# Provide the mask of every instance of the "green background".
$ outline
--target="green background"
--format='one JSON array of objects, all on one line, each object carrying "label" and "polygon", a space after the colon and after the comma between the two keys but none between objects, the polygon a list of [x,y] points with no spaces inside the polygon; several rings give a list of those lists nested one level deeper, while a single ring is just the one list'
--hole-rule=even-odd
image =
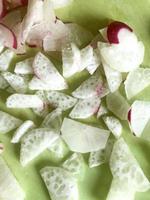
[{"label": "green background", "polygon": [[[144,64],[146,66],[150,65],[150,0],[74,0],[74,2],[68,7],[56,11],[57,16],[67,22],[77,22],[93,32],[95,36],[99,29],[107,25],[110,20],[118,20],[126,22],[131,26],[142,41],[143,41],[146,48]],[[0,140],[5,144],[5,151],[3,156],[19,181],[19,182],[26,193],[26,200],[50,200],[48,192],[39,174],[39,170],[46,165],[56,165],[60,163],[60,161],[54,158],[52,154],[48,151],[46,151],[39,157],[24,168],[19,164],[19,155],[20,145],[14,145],[10,144],[10,140],[13,132],[5,135],[0,135]],[[105,200],[112,178],[108,165],[104,164],[99,167],[89,169],[86,163],[85,168],[85,174],[84,179],[79,181],[80,200]],[[150,179],[150,146],[149,142],[143,139],[136,138],[130,134],[125,123],[124,124],[124,131],[123,135],[140,164],[146,175]],[[37,125],[41,121],[29,110],[7,110],[4,104],[7,94],[0,92],[0,109],[7,111],[23,119],[33,119]],[[69,81],[73,88],[79,84],[78,79],[81,81],[87,77],[87,73],[83,73]],[[150,100],[150,88],[147,88],[144,92],[137,96],[136,99],[141,99]],[[136,194],[136,200],[150,200],[150,190],[149,192]],[[99,126],[100,122],[93,117],[90,121],[93,125]],[[25,58],[25,56],[14,59],[12,65],[13,67],[15,62]],[[34,52],[29,52],[29,55],[36,53]],[[150,130],[149,127],[147,132]]]}]

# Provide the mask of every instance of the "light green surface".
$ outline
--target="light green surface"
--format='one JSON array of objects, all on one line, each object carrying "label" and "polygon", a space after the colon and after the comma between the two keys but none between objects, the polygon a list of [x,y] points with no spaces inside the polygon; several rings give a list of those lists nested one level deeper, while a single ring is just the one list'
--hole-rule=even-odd
[{"label": "light green surface", "polygon": [[[124,21],[130,24],[134,29],[144,43],[146,48],[144,65],[150,66],[150,14],[149,10],[150,6],[150,0],[78,0],[74,0],[73,4],[67,8],[56,11],[58,16],[59,17],[67,22],[73,21],[85,26],[95,34],[96,34],[98,29],[104,27],[111,19]],[[39,174],[39,170],[46,165],[54,165],[58,162],[52,156],[49,151],[45,151],[40,157],[26,167],[22,168],[19,162],[19,151],[20,145],[11,145],[10,140],[12,133],[5,135],[0,135],[0,140],[4,142],[5,148],[4,157],[19,181],[26,193],[26,200],[48,200],[50,199],[47,191],[45,187]],[[107,164],[98,167],[93,169],[89,169],[86,166],[86,175],[84,180],[79,183],[80,200],[105,200],[110,185],[111,179],[111,175]],[[125,130],[124,136],[134,154],[139,162],[145,173],[150,181],[150,143],[145,141],[141,139],[137,139],[126,131]],[[16,116],[20,116],[24,119],[28,118],[33,119],[37,124],[40,121],[29,111],[23,112],[25,111],[8,111],[15,113]],[[150,200],[150,190],[149,192],[137,194],[136,196],[136,200]],[[150,88],[148,88],[141,94],[136,98],[150,100]],[[0,109],[5,110],[4,105],[2,102],[6,97],[0,92]],[[73,89],[79,83],[74,79],[68,82],[72,84],[71,88]],[[93,123],[99,125],[99,122],[92,118]],[[82,73],[77,79],[82,79]],[[85,78],[88,74],[83,74]]]}]

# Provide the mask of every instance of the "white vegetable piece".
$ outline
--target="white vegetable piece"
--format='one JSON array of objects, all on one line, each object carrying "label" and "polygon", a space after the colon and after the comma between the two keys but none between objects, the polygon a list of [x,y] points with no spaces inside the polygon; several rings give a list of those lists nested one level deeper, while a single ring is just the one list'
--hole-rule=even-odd
[{"label": "white vegetable piece", "polygon": [[8,87],[9,85],[7,81],[6,81],[2,75],[0,75],[0,89],[4,89]]},{"label": "white vegetable piece", "polygon": [[108,42],[107,33],[107,28],[103,28],[99,30],[99,31],[102,36],[104,40]]},{"label": "white vegetable piece", "polygon": [[147,87],[150,85],[150,69],[148,68],[140,68],[138,69],[137,69],[129,73],[126,79],[125,84],[125,88],[126,94],[128,99],[130,99],[135,96],[142,91]]},{"label": "white vegetable piece", "polygon": [[7,69],[8,69],[13,57],[14,57],[14,52],[8,49],[6,50],[2,53],[0,55],[0,71],[7,71]]},{"label": "white vegetable piece", "polygon": [[17,63],[16,64],[14,71],[16,74],[33,74],[33,70],[32,66],[34,58],[33,60],[32,56],[31,58],[28,58],[24,60]]},{"label": "white vegetable piece", "polygon": [[71,173],[64,169],[59,167],[44,167],[40,172],[43,179],[49,192],[49,194],[52,200],[77,200],[79,199],[78,194],[78,187],[77,182],[73,175]]},{"label": "white vegetable piece", "polygon": [[0,111],[0,133],[4,134],[18,127],[19,127],[22,122],[21,120],[9,114],[2,111]]},{"label": "white vegetable piece", "polygon": [[8,97],[6,102],[6,106],[10,108],[33,108],[42,107],[43,105],[43,101],[36,95],[20,94],[14,94]]},{"label": "white vegetable piece", "polygon": [[108,110],[105,104],[103,103],[105,102],[101,102],[99,109],[97,113],[97,118],[99,118],[104,115],[108,113]]},{"label": "white vegetable piece", "polygon": [[120,122],[116,117],[112,116],[105,116],[107,117],[103,117],[103,119],[108,128],[113,134],[116,138],[119,138],[121,136],[122,132],[122,126]]},{"label": "white vegetable piece", "polygon": [[124,97],[117,91],[116,92],[108,94],[106,98],[107,106],[108,109],[120,119],[123,120],[127,120],[128,113],[130,106]]},{"label": "white vegetable piece", "polygon": [[131,128],[134,133],[137,137],[140,137],[141,136],[143,131],[150,119],[150,101],[138,101],[138,100],[134,102],[131,107]]},{"label": "white vegetable piece", "polygon": [[16,92],[21,93],[25,93],[27,90],[28,86],[27,79],[24,77],[20,75],[11,73],[12,72],[3,72],[2,74],[5,79]]},{"label": "white vegetable piece", "polygon": [[20,142],[20,140],[25,133],[31,129],[35,127],[34,122],[30,120],[27,120],[21,124],[17,129],[14,134],[12,138],[11,143],[16,143]]},{"label": "white vegetable piece", "polygon": [[52,0],[52,2],[54,9],[62,8],[63,7],[67,6],[73,2],[73,0],[56,0],[58,1]]},{"label": "white vegetable piece", "polygon": [[63,111],[64,111],[72,107],[77,103],[77,99],[63,93],[55,91],[47,91],[46,94],[48,100],[50,104],[51,105],[57,108],[59,108]]},{"label": "white vegetable piece", "polygon": [[70,149],[72,151],[81,153],[85,153],[99,150],[104,148],[107,142],[108,136],[109,138],[109,131],[102,129],[90,126],[73,120],[66,118],[65,118],[61,127],[62,137]]},{"label": "white vegetable piece", "polygon": [[20,161],[23,167],[24,166],[28,164],[28,163],[40,154],[45,150],[57,140],[59,136],[53,130],[46,128],[40,128],[38,129],[34,129],[30,131],[22,138],[21,143],[20,157]]},{"label": "white vegetable piece", "polygon": [[18,182],[17,180],[11,171],[8,166],[5,162],[1,156],[0,157],[0,199],[9,200],[15,199],[16,200],[24,200],[25,198],[25,194]]},{"label": "white vegetable piece", "polygon": [[100,98],[98,97],[94,97],[92,98],[80,100],[78,102],[74,107],[69,115],[72,118],[82,119],[87,118],[95,114],[95,112],[96,114],[98,110],[100,105]]}]

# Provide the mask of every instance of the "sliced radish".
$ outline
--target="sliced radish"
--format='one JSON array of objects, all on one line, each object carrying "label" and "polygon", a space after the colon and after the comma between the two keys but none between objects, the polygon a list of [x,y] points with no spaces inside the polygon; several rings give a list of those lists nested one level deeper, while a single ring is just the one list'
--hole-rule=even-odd
[{"label": "sliced radish", "polygon": [[11,199],[18,200],[24,200],[25,198],[25,194],[23,190],[15,177],[4,160],[1,156],[0,159],[0,199],[9,200],[13,200]]},{"label": "sliced radish", "polygon": [[28,0],[21,0],[21,2],[23,6],[27,6],[28,4]]},{"label": "sliced radish", "polygon": [[14,90],[19,93],[25,93],[27,90],[28,86],[26,78],[22,76],[15,74],[14,74],[10,72],[3,72],[2,74],[5,79]]},{"label": "sliced radish", "polygon": [[58,139],[58,134],[56,134],[53,130],[45,128],[41,128],[37,129],[34,129],[30,131],[22,138],[21,143],[20,157],[20,161],[23,167],[24,166],[28,164],[28,163],[40,154],[54,142]]},{"label": "sliced radish", "polygon": [[4,89],[8,87],[9,85],[7,81],[6,81],[2,75],[0,75],[0,89]]},{"label": "sliced radish", "polygon": [[141,136],[143,131],[150,119],[150,101],[138,101],[138,100],[134,102],[131,107],[131,120],[130,122],[131,128],[134,133],[137,137],[140,137]]},{"label": "sliced radish", "polygon": [[108,113],[108,110],[105,104],[103,103],[105,102],[101,102],[99,109],[97,113],[97,118],[99,118],[104,115]]},{"label": "sliced radish", "polygon": [[116,138],[119,138],[121,136],[122,132],[122,126],[120,122],[116,117],[112,116],[105,116],[107,117],[103,117],[103,119],[108,128],[113,134]]},{"label": "sliced radish", "polygon": [[96,72],[95,74],[90,77],[90,78],[86,80],[73,92],[72,93],[73,96],[80,99],[86,99],[94,97],[98,97],[97,96],[101,98],[107,95],[109,92],[108,88],[107,88],[105,83],[104,82],[102,76],[98,73],[100,72]]},{"label": "sliced radish", "polygon": [[41,107],[43,105],[43,101],[36,95],[22,94],[14,94],[12,95],[7,98],[6,105],[9,108],[32,108]]},{"label": "sliced radish", "polygon": [[117,91],[118,92],[112,93],[107,95],[106,100],[108,109],[120,119],[123,120],[127,120],[128,114],[128,113],[130,106],[124,97]]},{"label": "sliced radish", "polygon": [[47,91],[46,93],[48,101],[49,101],[50,105],[56,108],[58,107],[59,108],[64,111],[68,109],[73,107],[77,102],[77,99],[63,93],[62,93],[55,91]]},{"label": "sliced radish", "polygon": [[150,183],[146,176],[144,174],[140,166],[130,150],[128,146],[125,142],[123,138],[119,138],[114,145],[110,160],[110,167],[112,174],[114,178],[127,184],[130,188],[134,188],[134,191],[143,192],[147,191],[150,187]]},{"label": "sliced radish", "polygon": [[20,125],[22,122],[21,120],[9,114],[2,111],[0,111],[0,117],[1,115],[0,120],[0,133],[4,134],[9,132],[14,129],[15,129],[20,126]]},{"label": "sliced radish", "polygon": [[77,104],[74,107],[69,115],[72,118],[82,119],[87,118],[95,114],[95,112],[96,114],[98,110],[100,105],[100,98],[98,97],[94,97],[92,98],[81,100],[79,100]]},{"label": "sliced radish", "polygon": [[6,50],[1,54],[0,55],[0,71],[7,71],[7,70],[9,67],[11,62],[14,55],[14,52],[8,49]]},{"label": "sliced radish", "polygon": [[24,60],[17,63],[16,64],[14,71],[15,73],[20,74],[33,74],[33,70],[32,66],[33,62],[33,58],[28,58]]},{"label": "sliced radish", "polygon": [[73,175],[71,173],[64,169],[59,167],[46,167],[42,169],[41,170],[40,172],[43,179],[48,190],[50,196],[52,200],[77,200],[79,199],[78,194],[78,187],[77,182]]},{"label": "sliced radish", "polygon": [[125,84],[125,88],[126,94],[128,99],[130,99],[135,96],[142,91],[147,87],[150,85],[150,69],[148,68],[140,68],[138,69],[137,69],[129,73],[126,79]]},{"label": "sliced radish", "polygon": [[90,126],[73,120],[66,118],[64,120],[61,128],[62,136],[64,140],[70,149],[72,151],[81,153],[85,153],[99,150],[104,148],[107,142],[107,140],[109,136],[109,131],[102,129]]},{"label": "sliced radish", "polygon": [[5,2],[4,1],[6,0],[1,0],[0,3],[0,19],[2,19],[6,14]]},{"label": "sliced radish", "polygon": [[30,120],[26,120],[28,121],[22,122],[24,123],[20,125],[15,132],[12,138],[11,143],[16,143],[20,142],[20,140],[25,133],[31,129],[35,127],[34,122]]}]

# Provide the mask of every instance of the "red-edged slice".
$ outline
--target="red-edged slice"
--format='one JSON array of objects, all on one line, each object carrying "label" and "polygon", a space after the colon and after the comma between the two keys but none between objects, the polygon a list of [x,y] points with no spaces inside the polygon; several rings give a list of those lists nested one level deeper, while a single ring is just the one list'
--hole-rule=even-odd
[{"label": "red-edged slice", "polygon": [[21,0],[21,4],[24,6],[27,6],[28,4],[28,0]]},{"label": "red-edged slice", "polygon": [[132,32],[133,30],[126,24],[122,22],[116,21],[113,22],[108,25],[107,32],[107,36],[109,43],[114,44],[118,44],[119,42],[118,34],[121,29],[126,29]]},{"label": "red-edged slice", "polygon": [[4,17],[5,16],[7,11],[6,10],[4,2],[4,0],[1,0],[0,3],[0,19]]}]

